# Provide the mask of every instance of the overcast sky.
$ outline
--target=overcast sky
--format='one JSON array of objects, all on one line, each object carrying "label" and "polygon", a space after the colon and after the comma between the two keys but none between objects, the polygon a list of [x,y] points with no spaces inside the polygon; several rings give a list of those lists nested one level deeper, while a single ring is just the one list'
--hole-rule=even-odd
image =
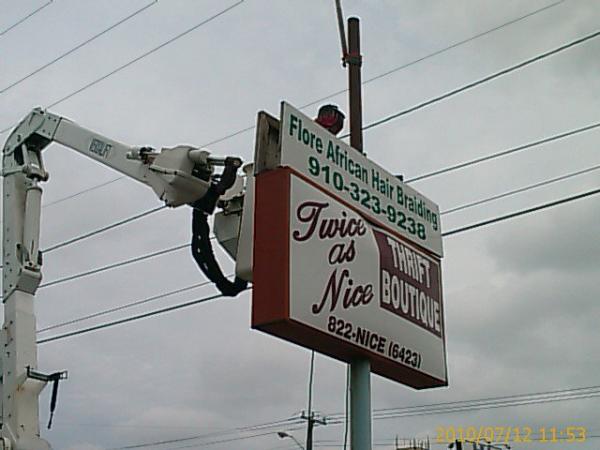
[{"label": "overcast sky", "polygon": [[[69,370],[69,380],[61,384],[54,428],[42,433],[56,449],[95,450],[199,435],[289,418],[306,408],[310,351],[250,329],[251,294],[245,293],[234,299],[223,299],[120,326],[39,346],[39,368],[44,371]],[[374,410],[598,385],[600,369],[600,201],[594,197],[444,239],[443,276],[449,387],[420,392],[373,375],[372,404]],[[252,125],[260,109],[277,115],[281,99],[299,107],[346,87],[347,76],[340,64],[340,45],[332,0],[247,0],[234,9],[92,87],[52,107],[52,111],[124,143],[159,147],[180,144],[204,145]],[[432,106],[364,132],[367,155],[391,171],[409,177],[594,123],[600,111],[600,37]],[[363,95],[366,124],[599,30],[600,8],[597,1],[567,0],[540,13],[365,85]],[[421,1],[415,0],[343,1],[344,13],[361,17],[365,80],[548,5],[552,0]],[[48,106],[236,2],[209,0],[160,0],[132,19],[22,83],[0,94],[0,130],[11,126],[35,106]],[[452,173],[414,183],[414,187],[439,204],[441,210],[600,164],[598,149],[599,131],[592,131]],[[152,1],[148,0],[54,0],[48,7],[0,37],[0,90]],[[36,305],[39,328],[204,280],[186,249],[140,263],[39,290]],[[600,449],[600,398],[383,420],[373,422],[373,442],[389,444],[395,436],[434,439],[439,426],[585,426],[594,438],[571,447],[583,450]],[[43,272],[45,282],[189,241],[190,210],[182,208],[162,212],[45,256]],[[151,191],[125,178],[43,210],[42,248],[161,204]],[[118,174],[67,149],[52,145],[43,153],[51,181],[44,184],[44,204],[114,179]],[[599,187],[600,170],[442,218],[446,230]],[[316,358],[314,407],[324,415],[344,412],[345,365],[322,355]],[[284,424],[268,435],[207,446],[207,442],[265,432],[237,433],[147,448],[294,449],[294,441],[278,439],[275,432],[284,429],[304,441],[304,427]],[[214,293],[210,286],[129,310],[45,333],[44,337]],[[0,31],[44,4],[44,0],[0,0]],[[215,154],[253,158],[254,134],[250,131],[209,146]],[[327,449],[340,448],[345,427],[334,424],[316,429],[315,438]],[[514,444],[513,449],[564,448],[564,444]],[[40,399],[42,427],[47,421],[50,388]],[[345,94],[328,99],[348,111]],[[227,270],[234,266],[222,252],[216,251]],[[316,104],[304,110],[311,117],[318,109]]]}]

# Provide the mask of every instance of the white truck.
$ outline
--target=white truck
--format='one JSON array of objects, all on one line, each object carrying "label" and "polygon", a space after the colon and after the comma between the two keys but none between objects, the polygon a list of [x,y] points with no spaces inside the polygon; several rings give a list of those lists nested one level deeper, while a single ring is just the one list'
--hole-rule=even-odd
[{"label": "white truck", "polygon": [[[43,164],[42,152],[52,141],[68,147],[150,187],[167,206],[191,205],[194,211],[192,247],[193,256],[202,271],[211,279],[224,295],[234,296],[245,288],[250,275],[230,281],[221,272],[212,252],[207,217],[214,212],[217,203],[226,210],[217,218],[220,240],[228,252],[236,256],[244,190],[243,177],[235,175],[243,162],[237,157],[214,157],[207,150],[185,145],[157,150],[147,147],[135,147],[126,145],[80,126],[64,117],[36,108],[21,121],[9,136],[3,150],[3,297],[5,316],[0,341],[2,345],[1,374],[2,423],[0,433],[0,449],[29,450],[46,450],[51,448],[48,442],[40,437],[38,397],[45,385],[52,381],[51,416],[54,411],[59,380],[66,377],[66,372],[48,374],[38,373],[34,297],[42,277],[42,257],[39,247],[40,217],[42,193],[41,183],[47,181],[49,176]],[[223,166],[221,174],[214,173],[217,166]]]}]

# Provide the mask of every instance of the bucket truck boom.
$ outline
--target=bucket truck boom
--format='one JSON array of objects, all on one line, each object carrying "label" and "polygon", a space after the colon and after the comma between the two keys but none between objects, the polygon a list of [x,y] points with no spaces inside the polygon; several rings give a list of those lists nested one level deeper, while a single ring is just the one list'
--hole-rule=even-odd
[{"label": "bucket truck boom", "polygon": [[[206,216],[214,211],[217,201],[227,199],[227,190],[239,191],[239,179],[235,177],[242,160],[234,157],[219,158],[211,156],[207,150],[184,145],[157,151],[148,147],[132,147],[87,129],[61,116],[36,108],[20,122],[7,139],[3,152],[3,296],[5,320],[1,335],[2,350],[1,373],[2,426],[0,432],[0,449],[27,450],[50,450],[49,443],[40,437],[38,396],[48,382],[54,382],[51,414],[55,405],[58,380],[65,377],[66,373],[43,374],[37,371],[37,354],[34,297],[42,277],[42,257],[39,247],[40,218],[42,191],[40,183],[49,179],[43,163],[42,152],[52,141],[68,147],[150,187],[165,204],[172,207],[188,204],[200,211],[196,215],[206,223]],[[214,275],[214,259],[209,244],[210,256],[202,255],[202,251],[206,251],[206,239],[194,248],[194,256],[203,271],[208,270]],[[228,288],[228,295],[234,295],[246,285],[239,279],[227,286],[221,274],[217,284],[220,289]],[[224,166],[223,174],[218,175],[214,173],[215,166]]]}]

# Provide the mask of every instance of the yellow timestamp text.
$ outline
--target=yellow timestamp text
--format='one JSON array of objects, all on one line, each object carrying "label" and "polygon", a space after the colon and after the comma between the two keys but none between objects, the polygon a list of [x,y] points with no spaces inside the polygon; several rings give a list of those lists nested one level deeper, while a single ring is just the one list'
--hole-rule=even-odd
[{"label": "yellow timestamp text", "polygon": [[453,443],[457,441],[463,442],[482,443],[529,443],[533,442],[542,443],[582,443],[586,441],[587,433],[586,427],[582,426],[567,426],[565,427],[553,426],[546,427],[542,426],[535,427],[527,426],[441,426],[436,428],[436,443]]}]

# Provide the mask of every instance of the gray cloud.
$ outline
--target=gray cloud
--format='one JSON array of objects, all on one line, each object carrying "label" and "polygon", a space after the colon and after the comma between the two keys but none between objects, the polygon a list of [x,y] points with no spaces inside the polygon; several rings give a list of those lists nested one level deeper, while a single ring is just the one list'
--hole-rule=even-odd
[{"label": "gray cloud", "polygon": [[[220,300],[153,318],[39,346],[41,370],[70,369],[70,379],[61,385],[54,428],[43,432],[56,448],[95,450],[148,441],[186,437],[287,418],[305,408],[309,351],[249,329],[250,294],[235,300]],[[540,391],[597,384],[599,295],[598,200],[593,198],[445,239],[444,282],[450,387],[420,393],[375,376],[372,380],[373,408],[387,408]],[[277,115],[282,98],[298,106],[346,86],[346,74],[341,68],[333,2],[286,2],[261,0],[247,3],[207,26],[56,107],[52,110],[125,143],[163,146],[185,143],[200,145],[255,123],[256,110],[265,109]],[[367,154],[390,170],[411,176],[547,136],[598,120],[597,42],[590,43],[365,133]],[[567,1],[536,16],[368,85],[364,90],[365,124],[587,34],[597,27],[599,12],[595,1]],[[343,10],[361,16],[365,79],[549,3],[540,1],[364,2],[347,0]],[[48,104],[140,54],[224,7],[223,2],[178,0],[155,5],[132,22],[0,97],[0,129],[21,118],[33,106]],[[37,309],[40,327],[201,281],[202,276],[186,251],[39,291]],[[452,174],[414,184],[441,205],[442,209],[598,163],[596,131]],[[0,88],[146,3],[66,0],[54,3],[33,19],[0,39],[3,67]],[[45,281],[185,242],[189,237],[189,210],[162,212],[45,257]],[[436,427],[449,425],[588,426],[591,434],[600,434],[597,399],[375,421],[374,441],[436,434]],[[153,193],[128,180],[123,180],[43,211],[43,247],[157,205]],[[48,202],[117,176],[93,162],[55,146],[44,152],[51,180],[43,186]],[[598,175],[590,175],[445,217],[444,230],[597,187]],[[317,357],[314,408],[324,413],[344,411],[345,365],[326,357]],[[214,153],[253,157],[253,131],[212,146]],[[294,444],[273,435],[214,445],[208,448],[272,449]],[[215,290],[209,287],[111,316],[116,318],[208,295]],[[0,28],[38,3],[30,0],[3,4]],[[342,424],[317,428],[316,439],[339,443],[343,437]],[[47,390],[40,401],[43,424],[49,401]],[[598,440],[590,438],[579,450],[595,450]],[[548,446],[516,444],[512,448],[538,450]],[[347,111],[345,94],[332,99]],[[292,431],[302,441],[304,429]]]}]

